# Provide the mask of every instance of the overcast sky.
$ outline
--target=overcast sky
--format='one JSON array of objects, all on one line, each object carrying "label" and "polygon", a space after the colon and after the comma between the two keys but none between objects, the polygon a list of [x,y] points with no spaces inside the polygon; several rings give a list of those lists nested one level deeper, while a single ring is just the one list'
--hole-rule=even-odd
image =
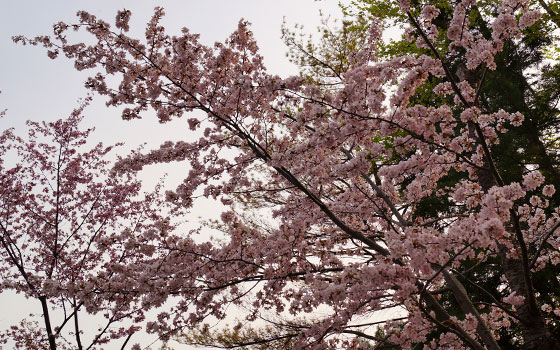
[{"label": "overcast sky", "polygon": [[[237,26],[238,21],[242,18],[250,21],[265,63],[271,73],[287,76],[297,72],[294,66],[289,63],[285,55],[286,49],[280,38],[280,30],[284,16],[288,24],[304,24],[306,32],[313,33],[319,22],[319,9],[335,18],[340,18],[336,0],[286,0],[282,1],[262,0],[188,0],[162,1],[140,0],[133,1],[111,0],[63,0],[49,1],[5,0],[0,2],[0,102],[0,110],[8,109],[6,116],[0,120],[0,131],[8,127],[15,127],[18,134],[26,133],[24,125],[25,120],[54,120],[67,116],[77,104],[77,100],[87,95],[83,83],[92,72],[76,72],[71,61],[64,58],[50,60],[42,48],[17,45],[12,42],[11,36],[20,34],[30,36],[50,34],[53,23],[60,21],[72,23],[78,10],[85,10],[112,23],[118,10],[125,8],[132,10],[131,35],[141,36],[155,6],[164,6],[167,15],[164,21],[169,33],[178,33],[182,27],[187,27],[193,32],[200,33],[202,42],[209,45],[226,38]],[[125,122],[120,120],[118,111],[104,107],[104,97],[95,96],[93,104],[85,111],[85,125],[97,127],[92,139],[109,144],[122,141],[127,142],[129,150],[146,141],[153,148],[168,139],[180,139],[186,124],[184,120],[178,120],[166,125],[159,125],[153,117],[141,121]],[[39,313],[38,304],[5,293],[0,295],[0,330],[18,321],[21,317],[33,312]],[[200,206],[199,211],[203,212],[209,208]]]}]

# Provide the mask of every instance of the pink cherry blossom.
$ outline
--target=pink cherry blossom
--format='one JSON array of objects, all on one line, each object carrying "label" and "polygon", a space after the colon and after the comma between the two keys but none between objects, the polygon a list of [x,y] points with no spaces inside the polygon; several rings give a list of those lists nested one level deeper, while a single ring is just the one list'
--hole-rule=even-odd
[{"label": "pink cherry blossom", "polygon": [[[126,35],[130,13],[118,12],[115,33],[109,23],[80,11],[78,23],[93,36],[93,44],[69,43],[62,34],[72,26],[58,24],[54,38],[14,39],[26,43],[42,45],[73,60],[77,70],[94,69],[86,84],[93,91],[108,98],[107,105],[123,107],[122,118],[133,119],[152,109],[161,123],[184,117],[191,132],[181,141],[163,143],[157,150],[138,150],[116,162],[113,174],[127,177],[151,164],[185,161],[189,167],[182,184],[165,194],[173,215],[193,208],[197,196],[220,202],[226,207],[217,221],[208,224],[221,235],[215,239],[200,238],[196,229],[175,234],[173,225],[148,209],[149,219],[140,231],[129,229],[98,237],[99,247],[123,247],[127,259],[120,261],[115,253],[107,253],[110,259],[81,284],[69,287],[57,280],[45,279],[41,285],[50,297],[67,288],[74,295],[102,288],[105,292],[86,300],[87,312],[95,312],[117,300],[129,310],[138,305],[136,317],[173,299],[175,303],[146,324],[146,330],[167,340],[181,329],[208,330],[207,320],[224,320],[233,306],[246,311],[235,332],[267,319],[266,313],[287,316],[273,325],[291,328],[295,349],[356,348],[360,338],[376,341],[375,326],[381,328],[393,347],[408,348],[424,342],[426,348],[459,349],[499,349],[498,335],[511,330],[526,349],[557,348],[547,319],[549,310],[534,289],[535,274],[549,264],[559,265],[559,213],[551,204],[555,192],[548,171],[530,164],[514,175],[494,152],[500,146],[516,155],[515,145],[500,143],[511,130],[525,125],[524,116],[511,105],[495,108],[484,91],[486,74],[508,59],[498,55],[509,45],[522,41],[524,30],[538,18],[528,1],[503,0],[477,20],[486,22],[485,34],[474,24],[476,0],[456,1],[445,40],[434,23],[441,9],[399,0],[402,17],[408,19],[407,37],[414,40],[420,53],[383,60],[377,56],[383,24],[375,22],[369,30],[367,44],[351,55],[347,70],[339,74],[335,83],[327,88],[297,76],[283,79],[267,72],[249,24],[242,20],[228,39],[207,47],[187,29],[172,37],[161,24],[165,11],[157,7],[142,39]],[[465,266],[490,267],[501,288],[495,293],[469,282]],[[383,317],[383,311],[399,309],[399,316]],[[435,81],[434,95],[420,89]],[[418,103],[419,95],[434,103]],[[127,194],[118,192],[126,205]],[[113,219],[114,210],[103,214]],[[442,204],[444,209],[426,207]],[[28,290],[23,282],[18,288]]]}]

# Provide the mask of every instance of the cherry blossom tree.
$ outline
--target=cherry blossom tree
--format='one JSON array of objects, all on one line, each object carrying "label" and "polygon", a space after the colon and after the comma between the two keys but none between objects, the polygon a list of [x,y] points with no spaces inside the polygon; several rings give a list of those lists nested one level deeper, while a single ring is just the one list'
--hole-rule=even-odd
[{"label": "cherry blossom tree", "polygon": [[[119,339],[124,348],[145,317],[140,294],[128,288],[117,272],[127,264],[148,265],[159,259],[156,247],[150,243],[154,236],[160,237],[174,227],[161,216],[165,207],[157,191],[142,198],[140,183],[133,174],[113,176],[107,156],[114,146],[106,147],[100,143],[90,147],[86,141],[92,130],[80,130],[81,112],[88,102],[89,98],[67,118],[48,123],[28,122],[28,138],[19,138],[11,128],[0,134],[0,214],[0,292],[11,290],[38,301],[41,307],[33,318],[23,320],[0,334],[0,341],[18,349],[101,349],[110,341]],[[92,329],[92,324],[100,327]]]},{"label": "cherry blossom tree", "polygon": [[[521,111],[524,116],[523,125],[499,136],[500,142],[491,148],[496,166],[503,170],[502,177],[507,182],[519,182],[527,168],[537,167],[549,183],[558,183],[559,176],[558,147],[556,140],[558,129],[557,93],[559,86],[558,61],[551,60],[556,49],[557,35],[555,21],[544,20],[524,33],[522,40],[508,41],[499,55],[496,70],[486,70],[485,82],[480,88],[479,95],[486,111],[495,113],[501,109],[509,111]],[[339,79],[349,66],[345,58],[352,49],[362,45],[367,37],[367,19],[380,21],[382,25],[390,28],[408,23],[407,15],[399,11],[398,3],[373,0],[359,0],[343,10],[348,15],[340,28],[333,28],[332,23],[325,22],[321,28],[321,42],[304,41],[299,34],[284,27],[285,40],[290,49],[292,61],[301,66],[303,75],[326,90],[343,82]],[[496,290],[500,284],[499,261],[480,264],[462,261],[463,279],[482,288],[469,290],[470,298],[474,300],[485,297],[478,294],[484,290]],[[447,32],[453,21],[453,2],[438,2],[437,7],[440,12],[432,22],[438,33],[436,41],[444,44],[439,46],[439,54],[448,57],[448,66],[459,74],[464,65],[464,58],[460,55],[452,54]],[[378,58],[388,59],[411,54],[425,54],[435,57],[433,52],[410,44],[421,37],[417,31],[406,31],[402,37],[378,43]],[[558,286],[555,282],[558,271],[556,266],[548,265],[533,274],[535,290],[546,304],[558,294]],[[480,15],[494,12],[495,3],[478,3],[469,13],[469,28],[487,38],[491,36],[487,19]],[[411,99],[415,104],[421,104],[427,107],[440,105],[443,101],[431,91],[443,79],[431,76],[417,88]],[[416,215],[428,216],[447,215],[453,207],[433,195],[424,199],[415,206]],[[450,291],[440,290],[438,294],[440,301],[449,304],[448,311],[460,315],[461,311]],[[499,344],[503,346],[515,342],[515,331],[504,327],[499,334]],[[557,13],[556,4],[551,4],[544,15],[544,19],[554,19]],[[444,181],[439,182],[438,187],[444,187],[456,182],[457,175],[449,174]],[[559,196],[556,192],[549,200],[550,207],[558,207]],[[534,67],[538,67],[541,72],[537,83],[532,81]]]},{"label": "cherry blossom tree", "polygon": [[[90,14],[80,11],[78,24],[56,23],[53,37],[15,38],[19,42],[45,46],[52,59],[62,54],[74,61],[76,69],[99,69],[85,84],[108,99],[108,106],[124,106],[122,118],[137,119],[148,109],[154,109],[161,123],[184,116],[192,132],[181,142],[168,142],[152,152],[136,153],[118,163],[115,170],[126,175],[149,164],[187,160],[191,168],[183,183],[166,198],[180,208],[191,208],[197,195],[217,199],[228,207],[214,227],[224,232],[223,239],[195,242],[190,235],[160,240],[159,248],[168,252],[151,271],[131,265],[116,273],[131,290],[145,293],[144,307],[158,306],[171,295],[179,297],[176,304],[147,327],[165,339],[186,328],[209,332],[208,318],[224,319],[231,304],[248,311],[233,331],[249,340],[252,324],[271,312],[293,318],[278,325],[269,341],[286,339],[293,348],[411,348],[423,343],[425,349],[560,349],[558,276],[551,275],[549,293],[536,293],[535,282],[541,270],[554,271],[559,265],[558,207],[549,204],[557,195],[555,177],[538,162],[525,165],[518,176],[509,176],[507,162],[497,161],[495,155],[518,154],[518,145],[501,143],[505,136],[527,125],[522,111],[486,103],[494,96],[484,94],[488,76],[509,62],[504,49],[529,37],[537,28],[557,26],[555,7],[526,0],[457,1],[452,9],[429,3],[398,1],[398,12],[408,22],[407,36],[416,49],[403,56],[388,57],[382,53],[382,24],[372,21],[365,43],[345,57],[345,69],[338,72],[337,83],[327,89],[299,77],[282,78],[267,73],[247,22],[241,21],[236,31],[222,43],[204,47],[186,27],[176,36],[168,35],[160,23],[164,10],[157,7],[142,40],[127,36],[130,11],[118,12],[114,27]],[[83,28],[95,38],[95,44],[71,43],[67,31]],[[468,276],[480,267],[498,281],[494,290]],[[435,23],[443,10],[449,11],[450,23],[441,33]],[[533,70],[532,89],[540,93],[540,72]],[[383,310],[401,310],[399,318],[383,318]],[[478,14],[487,25],[484,31],[474,24]],[[426,202],[441,203],[441,207],[424,210]],[[555,121],[559,111],[550,107],[548,117]],[[433,103],[418,100],[420,89]],[[204,112],[203,117],[188,113],[197,110]],[[426,92],[426,82],[435,82]]]}]

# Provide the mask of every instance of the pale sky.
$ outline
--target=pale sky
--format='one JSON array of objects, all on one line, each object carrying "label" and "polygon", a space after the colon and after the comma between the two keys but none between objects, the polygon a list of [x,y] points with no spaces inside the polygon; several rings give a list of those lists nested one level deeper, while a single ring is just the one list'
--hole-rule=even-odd
[{"label": "pale sky", "polygon": [[[77,105],[76,101],[88,93],[82,85],[91,72],[76,72],[71,61],[64,58],[49,60],[43,48],[15,45],[10,36],[20,34],[30,36],[50,34],[52,24],[61,21],[72,23],[78,10],[85,10],[111,23],[119,9],[126,8],[132,10],[131,35],[141,36],[155,6],[163,6],[167,14],[164,22],[169,33],[178,33],[182,27],[187,27],[193,32],[200,33],[202,42],[210,45],[227,37],[235,29],[240,18],[250,21],[262,55],[270,72],[284,76],[296,74],[296,70],[285,57],[286,49],[280,38],[280,29],[284,16],[288,24],[303,24],[306,32],[313,33],[319,22],[319,9],[335,18],[340,18],[336,0],[286,0],[282,1],[262,0],[169,0],[165,1],[139,0],[134,1],[114,0],[107,1],[63,0],[46,1],[42,0],[0,0],[0,92],[0,110],[8,109],[6,116],[0,120],[0,131],[13,126],[19,135],[27,133],[24,124],[25,120],[54,120],[67,116]],[[124,141],[129,149],[147,141],[149,148],[154,148],[167,139],[179,140],[186,125],[182,119],[160,126],[150,114],[144,120],[128,122],[120,120],[118,110],[105,108],[103,97],[96,96],[93,103],[85,112],[85,125],[97,127],[92,141],[102,141],[108,144]],[[31,312],[40,314],[39,304],[34,301],[27,301],[10,293],[0,294],[0,330],[15,323]],[[200,216],[211,209],[203,206],[198,208]],[[143,345],[147,345],[154,337],[146,337]],[[181,178],[180,173],[173,178]]]}]

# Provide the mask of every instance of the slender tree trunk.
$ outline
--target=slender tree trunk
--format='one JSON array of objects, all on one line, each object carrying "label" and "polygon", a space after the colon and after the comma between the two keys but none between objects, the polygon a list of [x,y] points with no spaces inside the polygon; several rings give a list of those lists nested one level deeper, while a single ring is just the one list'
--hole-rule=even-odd
[{"label": "slender tree trunk", "polygon": [[56,346],[55,337],[52,331],[51,323],[49,315],[49,313],[46,296],[40,296],[39,299],[41,303],[43,313],[43,317],[45,322],[45,327],[47,332],[50,350],[56,350]]},{"label": "slender tree trunk", "polygon": [[[75,334],[78,350],[82,350],[83,348],[81,343],[80,330],[78,320],[78,312],[75,312],[74,317]],[[74,301],[75,303],[75,300]]]}]

